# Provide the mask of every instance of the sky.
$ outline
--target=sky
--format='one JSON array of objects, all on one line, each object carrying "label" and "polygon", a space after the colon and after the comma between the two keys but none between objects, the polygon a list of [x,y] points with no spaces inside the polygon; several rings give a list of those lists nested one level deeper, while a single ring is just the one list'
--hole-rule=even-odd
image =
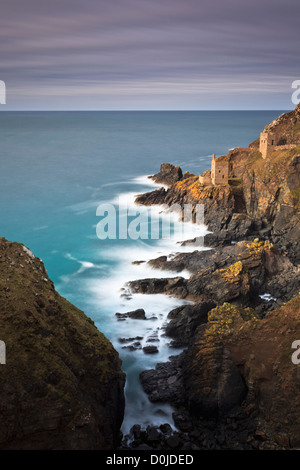
[{"label": "sky", "polygon": [[299,45],[300,33],[299,23],[300,11],[300,0],[0,0],[0,79],[6,84],[6,104],[0,104],[0,111],[7,110],[218,110],[263,109],[288,110],[296,107],[292,102],[292,82],[300,79]]}]

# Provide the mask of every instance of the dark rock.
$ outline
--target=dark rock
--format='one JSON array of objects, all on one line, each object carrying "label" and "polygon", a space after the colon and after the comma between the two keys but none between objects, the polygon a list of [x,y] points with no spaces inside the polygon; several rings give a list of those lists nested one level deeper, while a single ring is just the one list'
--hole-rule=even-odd
[{"label": "dark rock", "polygon": [[167,260],[167,256],[162,256],[155,259],[149,261],[148,263],[152,268],[159,269],[167,269],[171,271],[181,272],[185,268],[184,263],[180,262],[173,261],[169,261]]},{"label": "dark rock", "polygon": [[159,279],[155,278],[149,278],[140,280],[130,281],[128,285],[132,293],[145,293],[149,294],[162,293],[167,293],[172,294],[176,296],[184,298],[187,294],[186,285],[186,280],[180,276],[175,278],[163,278]]},{"label": "dark rock", "polygon": [[200,415],[205,417],[220,416],[224,416],[234,408],[241,404],[246,395],[247,389],[237,367],[233,361],[230,352],[221,345],[210,348],[196,340],[194,346],[187,353],[184,370],[184,379],[185,396],[188,401],[190,409],[194,415]]},{"label": "dark rock", "polygon": [[152,450],[152,447],[144,443],[142,444],[141,444],[134,448],[137,450],[146,451]]},{"label": "dark rock", "polygon": [[155,337],[151,337],[147,339],[147,342],[151,343],[154,342],[159,342],[159,338]]},{"label": "dark rock", "polygon": [[145,354],[155,354],[159,352],[158,348],[156,346],[151,345],[143,347],[143,350]]},{"label": "dark rock", "polygon": [[118,313],[117,311],[116,315],[118,318],[119,319],[127,319],[125,318],[137,319],[146,320],[146,315],[144,309],[138,309],[136,310],[124,313]]},{"label": "dark rock", "polygon": [[165,200],[167,192],[164,188],[160,188],[160,189],[143,194],[138,195],[134,201],[138,204],[148,205],[147,206],[158,204],[163,205],[165,202]]},{"label": "dark rock", "polygon": [[182,361],[183,357],[181,355],[177,356],[174,356],[169,362],[157,364],[155,369],[143,371],[140,374],[140,380],[142,385],[150,400],[154,402],[160,402],[181,403],[184,398],[184,392],[182,382]]},{"label": "dark rock", "polygon": [[172,429],[169,423],[164,423],[166,424],[161,424],[159,428],[162,433],[166,435],[170,435],[172,433]]},{"label": "dark rock", "polygon": [[160,440],[160,434],[157,428],[153,426],[148,426],[146,430],[147,435],[146,436],[146,442],[150,443],[157,442]]},{"label": "dark rock", "polygon": [[126,343],[134,341],[138,341],[143,339],[143,337],[139,336],[135,336],[137,337],[125,338],[120,338],[117,340],[121,343]]},{"label": "dark rock", "polygon": [[173,436],[168,437],[165,442],[170,449],[174,450],[179,448],[181,444],[181,442],[178,436],[175,435],[171,435]]},{"label": "dark rock", "polygon": [[157,183],[159,183],[170,186],[174,183],[181,180],[183,176],[181,168],[177,166],[177,167],[169,163],[163,163],[160,168],[160,172],[152,176],[152,179]]},{"label": "dark rock", "polygon": [[209,301],[207,302],[203,302],[192,305],[183,305],[169,312],[168,317],[169,321],[165,328],[166,335],[172,338],[171,347],[182,347],[187,345],[193,336],[198,325],[207,322],[207,315],[209,311],[217,305],[213,302]]},{"label": "dark rock", "polygon": [[217,303],[228,302],[237,302],[244,304],[251,301],[254,305],[263,310],[267,308],[258,295],[267,292],[274,293],[274,297],[282,297],[285,302],[298,292],[298,285],[300,277],[299,270],[291,263],[289,259],[267,241],[256,239],[251,239],[211,250],[180,253],[169,262],[165,256],[158,259],[160,268],[169,270],[179,265],[194,274],[188,280],[181,278],[147,279],[131,282],[130,286],[133,292],[156,293],[167,293],[182,298],[190,298],[196,301],[207,301],[211,299]]}]

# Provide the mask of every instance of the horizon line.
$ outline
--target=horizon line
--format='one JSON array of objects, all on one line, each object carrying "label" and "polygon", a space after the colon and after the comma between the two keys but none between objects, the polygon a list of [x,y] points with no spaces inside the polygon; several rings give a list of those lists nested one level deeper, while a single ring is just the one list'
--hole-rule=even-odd
[{"label": "horizon line", "polygon": [[[234,112],[245,111],[249,112],[266,111],[281,111],[285,108],[266,108],[264,109],[162,109],[164,110],[158,109],[133,109],[135,110],[127,109],[111,109],[106,110],[96,109],[10,109],[8,110],[0,109],[0,112]],[[295,108],[286,108],[285,111],[291,111]]]}]

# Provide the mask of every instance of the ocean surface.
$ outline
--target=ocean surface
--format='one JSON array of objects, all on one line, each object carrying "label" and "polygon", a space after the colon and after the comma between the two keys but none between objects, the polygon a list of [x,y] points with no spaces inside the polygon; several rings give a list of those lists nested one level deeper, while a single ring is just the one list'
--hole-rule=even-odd
[{"label": "ocean surface", "polygon": [[[100,222],[99,207],[108,204],[115,209],[117,229],[127,208],[134,211],[134,195],[157,187],[146,176],[158,172],[162,161],[181,166],[183,170],[199,174],[210,167],[212,153],[223,156],[231,148],[247,146],[258,137],[262,128],[284,111],[216,112],[0,112],[0,235],[10,240],[24,243],[37,256],[43,260],[48,273],[59,293],[85,312],[112,342],[123,360],[123,369],[126,373],[126,408],[122,431],[126,433],[134,423],[143,425],[169,422],[172,426],[172,408],[168,405],[150,403],[139,382],[139,373],[179,352],[168,347],[168,340],[162,333],[168,312],[184,302],[164,295],[142,295],[124,296],[124,286],[127,281],[148,277],[165,277],[171,273],[151,270],[145,263],[131,264],[137,260],[146,261],[152,258],[186,249],[175,242],[182,236],[180,225],[172,224],[173,236],[157,239],[161,229],[151,238],[115,238],[99,239],[96,232]],[[156,344],[159,350],[158,354],[145,354],[142,349],[132,351],[123,347],[132,343],[119,342],[123,338],[132,338],[140,336],[141,346]],[[148,320],[132,320],[118,321],[116,312],[122,313],[144,307]],[[205,226],[196,227],[196,234],[200,236],[205,233]],[[157,211],[156,218],[162,217]]]}]

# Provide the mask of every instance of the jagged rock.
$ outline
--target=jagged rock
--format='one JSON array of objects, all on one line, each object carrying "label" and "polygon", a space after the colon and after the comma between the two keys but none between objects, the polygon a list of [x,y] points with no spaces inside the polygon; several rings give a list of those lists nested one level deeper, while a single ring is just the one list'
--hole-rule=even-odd
[{"label": "jagged rock", "polygon": [[115,314],[120,320],[128,318],[146,320],[146,315],[144,309],[136,309],[136,310],[124,313],[120,313],[118,312]]},{"label": "jagged rock", "polygon": [[[157,258],[149,261],[148,263],[152,268],[159,269],[168,269],[168,270],[172,271],[179,272],[183,271],[185,265],[181,262],[172,261],[168,261],[168,260],[167,256],[161,256]],[[166,267],[167,264],[167,268]]]},{"label": "jagged rock", "polygon": [[137,337],[123,338],[119,338],[118,340],[119,342],[124,344],[125,343],[133,342],[134,341],[138,341],[143,339],[143,337],[139,336],[135,336]]},{"label": "jagged rock", "polygon": [[300,270],[291,263],[288,257],[284,255],[269,242],[258,239],[236,242],[235,244],[211,250],[188,252],[181,253],[175,256],[170,260],[166,257],[161,257],[153,261],[156,266],[169,271],[179,265],[194,274],[188,280],[181,278],[147,279],[131,282],[130,286],[134,292],[160,293],[164,292],[183,298],[191,298],[197,302],[211,299],[216,302],[232,301],[244,303],[250,299],[257,305],[261,302],[264,311],[267,307],[258,296],[267,292],[277,298],[281,296],[284,301],[289,300],[298,293],[298,286],[300,278]]},{"label": "jagged rock", "polygon": [[187,295],[186,284],[186,280],[180,276],[175,278],[163,278],[159,279],[155,278],[150,278],[139,280],[131,281],[127,284],[129,288],[132,293],[146,293],[150,294],[161,293],[173,293],[173,294],[183,298]]},{"label": "jagged rock", "polygon": [[148,370],[140,372],[140,380],[145,392],[149,395],[149,399],[154,402],[165,402],[176,403],[178,404],[184,401],[184,392],[182,382],[182,365],[183,355],[173,356],[169,362],[157,364],[155,369]]},{"label": "jagged rock", "polygon": [[156,183],[160,183],[165,185],[170,186],[174,183],[181,180],[183,176],[181,168],[179,166],[175,167],[175,166],[169,163],[163,163],[160,168],[160,172],[152,176],[152,178]]},{"label": "jagged rock", "polygon": [[143,352],[146,354],[155,354],[159,352],[158,348],[157,347],[157,346],[152,345],[148,345],[143,347]]},{"label": "jagged rock", "polygon": [[246,395],[247,389],[237,367],[233,361],[230,352],[222,345],[216,345],[211,349],[205,344],[200,346],[198,341],[188,352],[186,356],[186,366],[184,370],[184,381],[187,399],[189,408],[192,414],[208,417],[227,415],[235,407],[239,406]]},{"label": "jagged rock", "polygon": [[207,322],[208,313],[210,309],[214,308],[216,304],[212,302],[203,302],[193,305],[184,305],[172,310],[168,315],[169,322],[167,324],[165,328],[166,335],[172,338],[171,346],[178,348],[188,345],[198,325]]},{"label": "jagged rock", "polygon": [[138,204],[148,205],[147,206],[158,204],[165,204],[165,200],[167,192],[164,188],[159,188],[157,190],[142,194],[138,195],[134,201]]}]

